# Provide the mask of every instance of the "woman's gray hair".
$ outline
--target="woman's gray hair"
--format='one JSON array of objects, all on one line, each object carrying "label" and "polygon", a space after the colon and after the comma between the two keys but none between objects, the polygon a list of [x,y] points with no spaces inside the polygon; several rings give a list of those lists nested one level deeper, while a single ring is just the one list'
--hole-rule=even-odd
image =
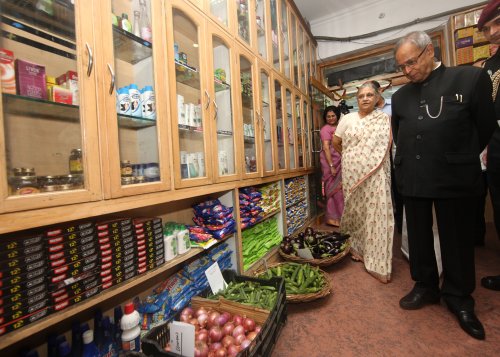
[{"label": "woman's gray hair", "polygon": [[374,81],[366,81],[368,82],[364,82],[361,86],[357,87],[358,94],[360,90],[364,88],[369,88],[373,89],[373,90],[378,97],[379,93],[379,92],[377,87],[375,83],[372,82]]},{"label": "woman's gray hair", "polygon": [[402,37],[404,38],[399,39],[395,46],[394,51],[394,55],[395,55],[400,47],[404,44],[409,42],[417,46],[417,48],[421,49],[422,50],[427,46],[432,43],[430,36],[426,33],[422,31],[416,31],[408,33],[406,36]]}]

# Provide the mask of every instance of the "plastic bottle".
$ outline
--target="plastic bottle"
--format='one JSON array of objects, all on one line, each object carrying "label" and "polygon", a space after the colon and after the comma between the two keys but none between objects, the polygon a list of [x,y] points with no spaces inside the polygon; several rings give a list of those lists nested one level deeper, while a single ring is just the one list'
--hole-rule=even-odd
[{"label": "plastic bottle", "polygon": [[72,326],[72,355],[76,357],[82,355],[83,348],[82,333],[80,325],[81,324],[77,321],[73,321]]},{"label": "plastic bottle", "polygon": [[72,353],[71,347],[67,341],[64,341],[60,343],[58,347],[58,356],[61,357],[69,357],[73,356]]},{"label": "plastic bottle", "polygon": [[137,85],[135,84],[130,84],[128,87],[128,92],[130,100],[130,115],[137,117],[142,117],[141,92],[140,94],[140,92]]},{"label": "plastic bottle", "polygon": [[113,333],[111,325],[109,316],[104,316],[102,320],[102,324],[104,333],[104,340],[102,346],[99,350],[100,350],[100,357],[118,357],[118,349],[112,335]]},{"label": "plastic bottle", "polygon": [[146,86],[141,90],[142,112],[142,117],[145,118],[152,119],[156,119],[156,111],[155,96],[154,91],[152,86]]},{"label": "plastic bottle", "polygon": [[122,333],[121,337],[122,343],[122,351],[140,351],[140,325],[139,327],[140,318],[139,313],[135,309],[134,304],[131,302],[125,305],[124,310],[124,314],[121,320],[121,324]]},{"label": "plastic bottle", "polygon": [[135,12],[134,10],[134,17],[133,28],[133,32],[135,36],[140,37],[140,12],[136,10]]},{"label": "plastic bottle", "polygon": [[104,337],[103,318],[102,311],[99,309],[97,309],[94,314],[94,343],[100,351],[104,343]]},{"label": "plastic bottle", "polygon": [[140,28],[141,38],[149,42],[153,41],[152,40],[152,33],[151,24],[149,20],[149,17],[147,9],[146,1],[144,0],[139,0],[140,6],[140,20],[139,18]]},{"label": "plastic bottle", "polygon": [[121,27],[122,29],[129,32],[132,32],[132,25],[130,22],[126,13],[123,13],[122,16],[121,23],[120,21]]},{"label": "plastic bottle", "polygon": [[99,352],[97,347],[94,342],[94,334],[93,330],[88,330],[83,333],[83,342],[84,344],[82,357],[99,357]]},{"label": "plastic bottle", "polygon": [[183,254],[190,250],[191,246],[190,245],[189,232],[184,225],[178,225],[178,231],[177,235],[178,249],[179,254]]},{"label": "plastic bottle", "polygon": [[169,229],[164,231],[164,256],[166,261],[169,261],[175,258],[178,254],[177,241],[176,235],[174,234],[172,230]]},{"label": "plastic bottle", "polygon": [[117,90],[117,110],[118,114],[122,114],[129,115],[131,110],[131,102],[129,94],[129,90],[127,86],[123,87],[122,87]]},{"label": "plastic bottle", "polygon": [[114,332],[113,330],[114,335],[113,337],[114,341],[117,346],[121,346],[121,336],[122,332],[121,325],[121,319],[123,315],[122,307],[119,305],[114,308],[114,314],[113,318],[114,326]]}]

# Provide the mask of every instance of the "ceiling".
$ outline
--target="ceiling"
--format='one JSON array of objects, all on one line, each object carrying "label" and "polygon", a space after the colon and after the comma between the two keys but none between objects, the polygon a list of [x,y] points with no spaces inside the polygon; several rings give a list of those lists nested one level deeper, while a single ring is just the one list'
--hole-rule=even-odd
[{"label": "ceiling", "polygon": [[293,0],[299,10],[304,18],[311,23],[330,14],[337,14],[346,11],[346,8],[356,8],[366,3],[366,4],[374,2],[374,0]]}]

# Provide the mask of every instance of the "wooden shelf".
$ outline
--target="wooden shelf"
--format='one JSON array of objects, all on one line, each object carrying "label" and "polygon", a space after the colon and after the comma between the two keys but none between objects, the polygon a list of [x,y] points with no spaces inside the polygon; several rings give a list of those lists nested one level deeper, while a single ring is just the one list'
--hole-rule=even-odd
[{"label": "wooden shelf", "polygon": [[[42,331],[64,320],[69,319],[78,314],[86,310],[91,309],[102,302],[106,301],[118,296],[124,292],[141,284],[145,281],[152,278],[157,277],[166,272],[170,269],[200,254],[206,250],[199,248],[191,248],[188,252],[179,256],[172,260],[165,263],[161,266],[145,273],[136,276],[120,284],[107,289],[92,297],[58,312],[52,314],[40,320],[19,329],[6,334],[0,338],[0,351],[18,342]],[[216,243],[213,247],[226,240],[227,238]]]}]

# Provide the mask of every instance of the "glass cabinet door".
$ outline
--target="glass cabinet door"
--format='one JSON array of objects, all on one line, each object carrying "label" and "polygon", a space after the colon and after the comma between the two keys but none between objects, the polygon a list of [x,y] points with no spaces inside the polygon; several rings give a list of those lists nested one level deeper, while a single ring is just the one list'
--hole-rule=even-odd
[{"label": "glass cabinet door", "polygon": [[229,14],[228,7],[229,4],[228,0],[209,0],[209,6],[210,14],[221,23],[224,27],[228,27],[229,26],[228,17],[228,12]]},{"label": "glass cabinet door", "polygon": [[[83,6],[82,1],[75,5],[68,1],[35,5],[34,1],[0,0],[1,17],[0,22],[2,34],[0,41],[0,90],[1,94],[0,109],[0,182],[2,195],[0,210],[5,212],[66,204],[101,199],[100,177],[95,92],[96,88],[93,33],[92,25],[84,19],[94,17],[90,6]],[[81,25],[75,28],[75,22]]]},{"label": "glass cabinet door", "polygon": [[278,14],[278,0],[270,0],[271,22],[271,30],[272,52],[272,58],[273,66],[275,70],[280,71],[280,46],[279,48],[280,40],[278,24],[279,19]]},{"label": "glass cabinet door", "polygon": [[112,196],[150,191],[158,189],[157,184],[169,182],[162,174],[168,175],[164,164],[168,159],[161,160],[159,146],[159,128],[156,107],[158,88],[154,75],[159,69],[154,60],[154,54],[161,41],[153,35],[153,15],[152,6],[157,6],[150,0],[139,0],[131,2],[127,0],[112,0],[107,26],[111,28],[113,48],[113,58],[107,64],[107,69],[111,78],[107,94],[117,122],[117,130],[110,132],[110,162],[111,188]]},{"label": "glass cabinet door", "polygon": [[173,40],[174,52],[174,57],[167,60],[175,67],[168,73],[175,73],[175,85],[176,95],[174,101],[173,119],[178,135],[173,137],[174,143],[174,167],[176,186],[181,187],[187,187],[210,181],[210,176],[207,170],[209,157],[205,155],[208,150],[207,144],[208,120],[205,120],[205,112],[209,107],[212,101],[209,94],[203,87],[203,70],[204,66],[201,47],[203,46],[200,36],[206,32],[205,27],[201,28],[204,21],[200,14],[196,14],[189,8],[184,8],[182,3],[178,2],[172,9]]},{"label": "glass cabinet door", "polygon": [[261,121],[263,143],[262,148],[264,167],[264,176],[274,174],[275,170],[274,158],[275,156],[275,151],[273,143],[277,140],[274,139],[275,133],[271,121],[270,92],[270,75],[264,70],[260,70],[260,79]]},{"label": "glass cabinet door", "polygon": [[298,58],[300,69],[300,74],[301,79],[300,83],[300,87],[304,93],[307,93],[306,80],[306,72],[307,64],[305,59],[304,42],[304,32],[301,26],[299,26],[298,44],[299,48],[298,53]]},{"label": "glass cabinet door", "polygon": [[311,49],[310,42],[307,38],[305,48],[305,77],[306,89],[307,93],[309,89],[310,78],[312,74],[311,71]]},{"label": "glass cabinet door", "polygon": [[258,168],[256,142],[256,134],[258,133],[256,129],[254,104],[253,91],[254,93],[253,82],[253,63],[244,54],[239,56],[240,85],[242,112],[244,152],[244,169],[243,171],[246,176],[253,173],[257,173]]},{"label": "glass cabinet door", "polygon": [[291,30],[291,46],[293,66],[292,68],[293,74],[293,81],[295,86],[298,87],[299,85],[299,69],[298,65],[297,34],[297,27],[296,23],[297,23],[295,15],[291,14],[290,18]]},{"label": "glass cabinet door", "polygon": [[257,45],[259,54],[264,60],[268,60],[267,35],[267,4],[265,0],[256,0],[256,17],[255,21],[257,32]]},{"label": "glass cabinet door", "polygon": [[303,117],[301,105],[301,100],[299,95],[295,95],[295,101],[294,99],[295,107],[296,128],[297,150],[297,156],[298,168],[305,168],[304,162],[303,133],[302,127]]},{"label": "glass cabinet door", "polygon": [[211,116],[215,122],[216,128],[216,146],[211,157],[218,158],[214,163],[214,171],[219,177],[219,182],[223,178],[228,178],[235,175],[237,171],[236,164],[234,126],[232,91],[233,84],[231,66],[233,56],[232,51],[228,44],[229,40],[225,40],[220,36],[216,35],[212,35],[212,55],[213,83],[211,95],[214,98],[211,105],[213,106]]},{"label": "glass cabinet door", "polygon": [[236,4],[237,17],[238,29],[238,34],[241,39],[248,44],[250,44],[250,28],[249,24],[250,14],[249,16],[250,11],[249,7],[251,2],[248,0],[235,0]]},{"label": "glass cabinet door", "polygon": [[277,138],[278,156],[278,171],[283,171],[287,169],[286,163],[285,150],[285,144],[286,122],[284,116],[283,100],[282,89],[282,85],[278,80],[274,80],[274,97],[276,125]]},{"label": "glass cabinet door", "polygon": [[305,99],[303,102],[303,114],[304,122],[303,120],[304,126],[304,135],[305,165],[306,168],[310,168],[312,166],[311,163],[311,155],[310,142],[311,138],[310,115],[310,108],[308,103]]},{"label": "glass cabinet door", "polygon": [[295,150],[296,140],[294,128],[295,126],[294,119],[292,96],[290,89],[286,89],[286,110],[287,124],[287,128],[286,133],[287,131],[288,152],[288,156],[289,168],[293,170],[296,168],[296,159]]},{"label": "glass cabinet door", "polygon": [[282,70],[286,77],[290,79],[290,61],[289,42],[288,19],[288,8],[286,0],[281,0],[281,6],[280,8],[281,14],[280,31],[281,47],[283,63],[283,67]]}]

